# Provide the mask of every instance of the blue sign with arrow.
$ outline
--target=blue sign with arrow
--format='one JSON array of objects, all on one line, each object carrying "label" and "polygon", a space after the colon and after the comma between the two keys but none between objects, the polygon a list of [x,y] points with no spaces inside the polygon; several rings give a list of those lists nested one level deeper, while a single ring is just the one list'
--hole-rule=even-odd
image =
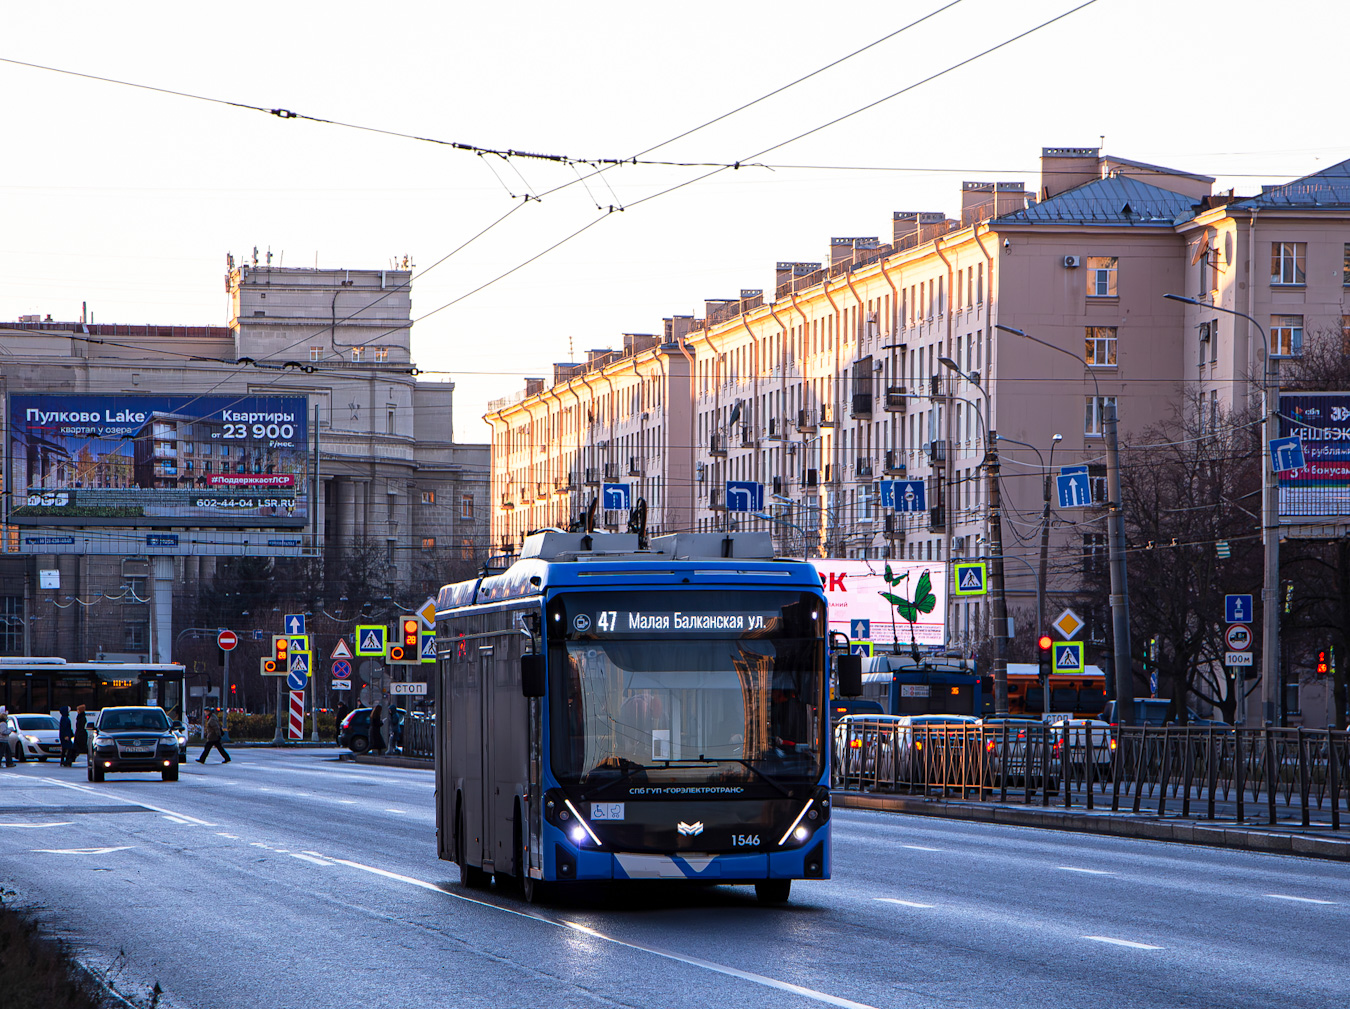
[{"label": "blue sign with arrow", "polygon": [[725,498],[728,512],[747,512],[762,511],[764,504],[764,484],[753,481],[736,481],[728,480],[725,484]]},{"label": "blue sign with arrow", "polygon": [[283,631],[288,635],[302,635],[306,633],[306,619],[304,614],[286,614],[283,623]]},{"label": "blue sign with arrow", "polygon": [[1305,465],[1305,458],[1301,438],[1297,436],[1274,439],[1268,443],[1274,472],[1284,472],[1302,469]]},{"label": "blue sign with arrow", "polygon": [[1232,624],[1237,623],[1250,623],[1254,617],[1253,594],[1231,594],[1225,596],[1225,615],[1226,623]]},{"label": "blue sign with arrow", "polygon": [[860,618],[850,620],[850,637],[856,641],[865,640],[871,638],[870,629],[870,619],[865,619]]},{"label": "blue sign with arrow", "polygon": [[625,483],[604,483],[602,487],[602,506],[604,510],[631,510],[631,503],[630,485]]},{"label": "blue sign with arrow", "polygon": [[925,487],[923,480],[904,481],[894,480],[884,480],[880,482],[881,496],[881,506],[903,512],[920,512],[926,510]]},{"label": "blue sign with arrow", "polygon": [[1056,476],[1056,483],[1060,508],[1078,508],[1090,506],[1092,502],[1089,477],[1086,472],[1076,472],[1068,474],[1061,474]]}]

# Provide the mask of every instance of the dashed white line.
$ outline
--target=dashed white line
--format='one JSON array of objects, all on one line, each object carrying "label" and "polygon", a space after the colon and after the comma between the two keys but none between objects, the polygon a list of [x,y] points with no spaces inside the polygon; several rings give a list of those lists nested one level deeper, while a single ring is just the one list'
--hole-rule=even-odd
[{"label": "dashed white line", "polygon": [[537,922],[578,932],[598,940],[751,982],[763,986],[799,995],[815,1001],[848,1009],[876,1009],[869,1005],[714,962],[625,941],[577,924],[516,910],[485,901],[447,891],[429,882],[333,856],[327,856],[333,862],[439,893],[445,896]]},{"label": "dashed white line", "polygon": [[1263,895],[1270,898],[1306,903],[1322,905],[1335,905],[1339,902],[1334,901],[1272,893]]},{"label": "dashed white line", "polygon": [[343,799],[337,801],[341,804],[357,804],[357,800]]},{"label": "dashed white line", "polygon": [[172,822],[180,824],[187,824],[189,821],[176,815],[163,814],[163,818]]},{"label": "dashed white line", "polygon": [[52,827],[67,825],[71,825],[74,821],[59,821],[61,822],[37,823],[26,823],[4,822],[0,823],[0,827],[8,827],[28,829],[34,829]]},{"label": "dashed white line", "polygon": [[1081,938],[1089,940],[1125,947],[1146,950],[1159,950],[1165,947],[1112,937],[1087,935]]},{"label": "dashed white line", "polygon": [[1057,866],[1060,870],[1087,874],[1108,876],[1117,875],[1112,871],[1098,870],[1080,867],[1068,866]]},{"label": "dashed white line", "polygon": [[390,808],[385,810],[386,812],[402,814],[406,814],[405,810]]},{"label": "dashed white line", "polygon": [[903,844],[899,846],[909,849],[933,852],[938,852],[943,849],[910,844]]},{"label": "dashed white line", "polygon": [[333,862],[320,858],[301,853],[289,852],[291,857],[307,861],[317,865],[326,866],[334,866]]},{"label": "dashed white line", "polygon": [[50,784],[72,789],[83,793],[114,800],[125,805],[135,806],[159,813],[176,816],[189,823],[202,826],[216,826],[216,824],[186,814],[162,807],[140,800],[128,802],[123,796],[111,793],[103,792],[87,786],[57,779],[45,778],[37,778]]},{"label": "dashed white line", "polygon": [[883,902],[916,908],[932,908],[936,905],[910,901],[897,898],[892,898],[882,897],[873,899],[877,901]]},{"label": "dashed white line", "polygon": [[224,832],[216,832],[216,835],[231,839],[240,839],[240,836]]}]

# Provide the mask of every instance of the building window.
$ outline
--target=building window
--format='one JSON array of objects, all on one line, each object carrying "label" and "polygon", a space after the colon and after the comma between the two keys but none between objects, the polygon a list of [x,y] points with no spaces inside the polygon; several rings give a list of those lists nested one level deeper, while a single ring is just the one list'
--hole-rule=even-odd
[{"label": "building window", "polygon": [[1350,243],[1345,243],[1343,247],[1343,286],[1350,287]]},{"label": "building window", "polygon": [[474,518],[474,498],[472,494],[466,493],[461,496],[460,518],[466,520],[470,520]]},{"label": "building window", "polygon": [[1287,357],[1300,355],[1302,350],[1303,330],[1303,317],[1290,315],[1286,316],[1271,316],[1270,332],[1270,354],[1274,356]]},{"label": "building window", "polygon": [[387,347],[381,346],[373,348],[374,352],[374,359],[376,363],[384,363],[388,361],[389,353],[389,348]]},{"label": "building window", "polygon": [[1086,327],[1085,359],[1088,365],[1098,367],[1114,367],[1117,363],[1117,327]]},{"label": "building window", "polygon": [[1276,285],[1303,285],[1306,281],[1305,271],[1306,261],[1306,242],[1273,242],[1271,257],[1271,284]]},{"label": "building window", "polygon": [[1082,573],[1086,576],[1100,576],[1107,571],[1108,550],[1106,534],[1101,533],[1083,534],[1082,541]]},{"label": "building window", "polygon": [[394,434],[396,429],[396,407],[393,405],[387,405],[386,416],[386,434]]},{"label": "building window", "polygon": [[1091,396],[1086,398],[1085,419],[1085,435],[1095,437],[1101,437],[1104,433],[1104,412],[1106,407],[1110,406],[1114,412],[1117,397],[1111,396]]},{"label": "building window", "polygon": [[324,348],[321,346],[310,346],[309,351],[309,359],[313,362],[322,360]]},{"label": "building window", "polygon": [[430,551],[435,549],[436,543],[435,537],[423,537],[421,540],[421,549],[424,551]]},{"label": "building window", "polygon": [[11,654],[23,653],[24,641],[24,624],[23,597],[18,595],[0,596],[0,652]]},{"label": "building window", "polygon": [[1117,297],[1117,257],[1087,257],[1087,296],[1096,298]]},{"label": "building window", "polygon": [[421,492],[421,503],[424,505],[430,505],[435,504],[435,490],[425,490]]},{"label": "building window", "polygon": [[362,363],[366,358],[366,348],[358,346],[351,349],[351,359],[353,363]]}]

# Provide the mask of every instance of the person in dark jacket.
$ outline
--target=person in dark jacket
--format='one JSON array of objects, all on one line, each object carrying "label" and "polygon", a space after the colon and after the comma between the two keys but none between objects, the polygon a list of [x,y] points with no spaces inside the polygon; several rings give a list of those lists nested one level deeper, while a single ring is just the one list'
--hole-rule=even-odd
[{"label": "person in dark jacket", "polygon": [[61,752],[60,762],[61,766],[72,766],[75,754],[74,741],[74,734],[70,718],[70,710],[68,706],[61,706],[58,727],[58,734]]},{"label": "person in dark jacket", "polygon": [[71,763],[73,767],[73,760],[80,755],[88,756],[88,723],[85,706],[81,703],[77,708],[73,739],[73,754]]},{"label": "person in dark jacket", "polygon": [[382,753],[385,747],[385,742],[383,734],[383,708],[381,704],[377,703],[371,712],[369,726],[369,750],[373,753]]},{"label": "person in dark jacket", "polygon": [[348,705],[344,702],[339,702],[335,715],[335,742],[340,744],[342,724],[350,711]]},{"label": "person in dark jacket", "polygon": [[197,762],[204,764],[207,756],[214,746],[218,751],[226,764],[232,759],[224,749],[222,743],[222,730],[215,710],[211,710],[203,731],[204,748]]}]

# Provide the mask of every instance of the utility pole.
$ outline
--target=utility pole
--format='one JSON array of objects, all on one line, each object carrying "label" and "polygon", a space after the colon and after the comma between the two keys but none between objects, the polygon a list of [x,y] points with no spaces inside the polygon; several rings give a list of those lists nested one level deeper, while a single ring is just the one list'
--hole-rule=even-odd
[{"label": "utility pole", "polygon": [[1264,577],[1262,592],[1262,677],[1263,721],[1266,726],[1282,725],[1283,696],[1280,687],[1280,609],[1278,596],[1280,557],[1278,499],[1278,478],[1271,453],[1271,440],[1278,437],[1279,398],[1278,361],[1271,361],[1268,355],[1263,384],[1264,423],[1262,432]]},{"label": "utility pole", "polygon": [[1102,408],[1107,450],[1108,504],[1108,540],[1111,594],[1110,599],[1113,621],[1114,653],[1114,670],[1117,704],[1117,720],[1120,725],[1131,725],[1134,721],[1134,693],[1125,551],[1126,541],[1121,497],[1116,406],[1114,402],[1099,399]]},{"label": "utility pole", "polygon": [[992,597],[995,651],[993,666],[995,715],[1002,716],[1008,715],[1007,670],[1007,657],[1008,629],[1004,574],[997,436],[993,429],[988,429],[985,464],[988,483],[988,499],[990,503],[990,533],[991,537],[990,588]]}]

